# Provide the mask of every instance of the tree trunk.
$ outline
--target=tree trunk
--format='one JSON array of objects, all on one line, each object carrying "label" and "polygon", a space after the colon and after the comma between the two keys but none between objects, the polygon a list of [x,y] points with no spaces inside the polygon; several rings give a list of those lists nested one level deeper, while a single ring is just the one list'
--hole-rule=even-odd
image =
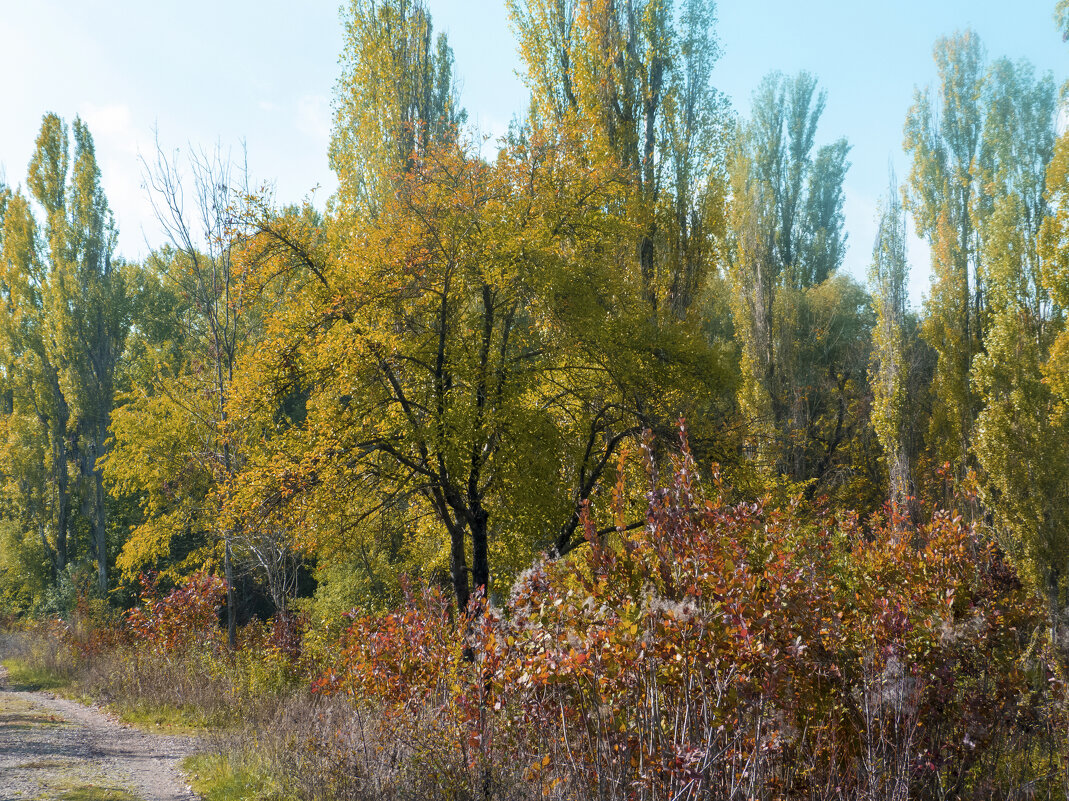
[{"label": "tree trunk", "polygon": [[69,526],[70,510],[69,483],[67,471],[67,454],[66,445],[63,435],[65,424],[62,429],[57,422],[57,430],[53,432],[53,473],[56,484],[55,548],[57,573],[63,571],[68,561],[67,534]]},{"label": "tree trunk", "polygon": [[450,526],[451,552],[451,576],[459,611],[462,615],[466,610],[470,599],[470,591],[464,543],[464,529],[459,525],[455,524]]},{"label": "tree trunk", "polygon": [[484,598],[488,598],[490,579],[488,556],[488,513],[479,507],[473,516],[473,521],[471,526],[473,547],[472,582],[475,590],[483,593]]},{"label": "tree trunk", "polygon": [[105,494],[103,484],[103,477],[100,471],[94,468],[93,472],[94,494],[93,533],[98,564],[98,590],[101,597],[106,597],[108,590],[107,537]]},{"label": "tree trunk", "polygon": [[111,392],[105,389],[103,401],[107,403],[104,419],[100,421],[95,432],[95,442],[90,446],[88,466],[93,485],[93,532],[98,563],[98,587],[101,597],[106,597],[108,590],[107,525],[107,509],[102,470],[99,465],[99,460],[104,454],[110,423]]},{"label": "tree trunk", "polygon": [[231,534],[228,530],[224,536],[224,572],[226,584],[228,644],[231,650],[236,650],[237,645],[236,630],[236,598],[234,588],[234,579],[232,563],[231,542]]}]

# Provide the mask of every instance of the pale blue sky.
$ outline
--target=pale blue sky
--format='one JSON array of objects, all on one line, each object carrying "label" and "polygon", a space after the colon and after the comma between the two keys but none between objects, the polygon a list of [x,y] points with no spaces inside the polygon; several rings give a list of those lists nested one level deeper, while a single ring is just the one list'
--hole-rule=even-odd
[{"label": "pale blue sky", "polygon": [[[53,110],[69,120],[78,114],[88,121],[96,140],[106,189],[120,225],[120,252],[135,258],[161,241],[142,191],[137,154],[152,152],[154,127],[165,147],[210,146],[218,141],[237,152],[245,141],[253,179],[274,181],[280,201],[298,200],[318,185],[321,198],[336,186],[326,162],[331,97],[342,40],[337,1],[227,0],[0,0],[0,52],[5,78],[0,84],[0,158],[9,184],[22,183],[42,113]],[[889,160],[903,179],[909,168],[901,149],[902,123],[915,87],[933,81],[932,45],[937,37],[971,26],[986,44],[990,56],[1028,57],[1040,70],[1052,70],[1059,83],[1069,76],[1069,45],[1063,43],[1051,20],[1054,0],[935,0],[872,4],[839,0],[753,0],[720,5],[718,35],[723,51],[713,81],[745,115],[753,90],[767,71],[810,69],[829,93],[819,138],[823,143],[844,135],[853,147],[846,185],[846,216],[850,240],[846,268],[863,279],[869,262],[878,200],[886,190]],[[527,103],[502,0],[428,0],[437,27],[448,32],[455,51],[464,104],[484,131],[496,136]],[[927,254],[916,247],[912,298],[917,302],[927,283]]]}]

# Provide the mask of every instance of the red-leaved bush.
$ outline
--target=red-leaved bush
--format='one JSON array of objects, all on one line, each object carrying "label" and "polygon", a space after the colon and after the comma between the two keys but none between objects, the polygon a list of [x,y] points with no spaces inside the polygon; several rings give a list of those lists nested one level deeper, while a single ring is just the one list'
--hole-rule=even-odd
[{"label": "red-leaved bush", "polygon": [[196,573],[187,579],[184,584],[161,596],[158,590],[156,577],[148,575],[141,576],[141,605],[130,610],[126,617],[126,624],[135,641],[160,655],[186,648],[216,636],[218,632],[218,613],[225,595],[225,584],[222,579],[206,573]]},{"label": "red-leaved bush", "polygon": [[804,516],[796,506],[778,510],[702,497],[685,439],[668,487],[649,486],[646,526],[599,537],[587,518],[588,547],[568,558],[540,563],[520,577],[502,608],[480,603],[458,616],[438,590],[406,591],[404,607],[383,616],[356,616],[316,685],[321,692],[344,693],[378,711],[375,741],[396,749],[395,765],[412,760],[473,797],[516,796],[519,780],[525,797],[622,799],[887,798],[994,798],[1027,791],[1042,774],[1032,767],[1049,673],[1028,645],[1041,623],[1039,611],[995,549],[959,518],[943,512],[917,531],[875,520],[867,529],[851,518]]}]

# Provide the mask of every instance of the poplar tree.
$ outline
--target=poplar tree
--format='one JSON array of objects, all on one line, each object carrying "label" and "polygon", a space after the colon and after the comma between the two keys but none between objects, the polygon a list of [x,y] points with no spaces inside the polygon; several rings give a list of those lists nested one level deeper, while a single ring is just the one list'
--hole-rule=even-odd
[{"label": "poplar tree", "polygon": [[774,282],[800,289],[819,284],[840,266],[845,251],[845,235],[842,230],[842,184],[847,168],[848,145],[843,139],[814,151],[817,126],[826,104],[826,92],[817,90],[816,78],[804,71],[791,78],[776,72],[766,76],[754,96],[751,122],[744,135],[753,172],[752,177],[761,187],[771,224],[766,234],[769,238],[770,276]]},{"label": "poplar tree", "polygon": [[984,124],[983,92],[985,51],[976,34],[968,31],[938,40],[933,51],[938,73],[937,90],[918,90],[906,118],[904,148],[912,157],[906,206],[915,220],[918,234],[928,240],[932,255],[933,284],[925,323],[925,337],[938,354],[934,393],[939,402],[931,421],[933,443],[943,460],[952,463],[959,475],[970,465],[969,441],[979,406],[969,383],[973,360],[983,341],[985,321],[985,299],[980,241],[982,180],[979,157]]},{"label": "poplar tree", "polygon": [[53,257],[52,331],[71,393],[76,427],[77,462],[82,483],[83,513],[89,519],[97,560],[99,593],[106,593],[108,585],[108,499],[104,488],[102,462],[109,448],[111,417],[115,402],[115,376],[131,323],[125,272],[127,266],[113,256],[118,235],[101,184],[93,140],[85,124],[77,117],[73,123],[74,159],[71,169],[65,258]]},{"label": "poplar tree", "polygon": [[725,101],[712,85],[712,71],[720,52],[714,33],[714,4],[709,0],[626,0],[508,0],[532,97],[531,124],[545,126],[557,136],[575,139],[592,160],[602,159],[617,166],[629,190],[626,208],[638,230],[633,263],[652,314],[665,302],[677,317],[686,316],[715,259],[723,229],[724,171],[728,125]]},{"label": "poplar tree", "polygon": [[974,360],[971,384],[980,404],[972,445],[980,468],[982,498],[998,533],[999,541],[1046,602],[1056,644],[1065,660],[1066,607],[1069,602],[1069,525],[1069,422],[1063,402],[1065,362],[1059,355],[1064,344],[1065,316],[1069,294],[1059,265],[1065,262],[1065,220],[1067,147],[1063,138],[1055,147],[1056,92],[1050,75],[1037,77],[1028,63],[999,60],[990,68],[984,94],[988,114],[979,158],[987,191],[982,239],[985,273],[987,324],[982,351]]},{"label": "poplar tree", "polygon": [[[6,204],[0,265],[2,271],[3,311],[2,322],[6,404],[6,442],[5,488],[18,510],[19,525],[36,530],[50,564],[53,580],[67,566],[71,511],[71,495],[68,452],[68,428],[71,412],[48,331],[44,294],[49,291],[49,272],[39,253],[39,231],[29,201],[21,192],[16,192]],[[45,461],[43,470],[35,463],[39,458]]]},{"label": "poplar tree", "polygon": [[342,73],[335,90],[335,115],[329,154],[330,163],[340,181],[339,200],[343,210],[375,211],[382,193],[405,174],[417,169],[431,148],[453,138],[466,116],[460,105],[453,76],[453,52],[444,33],[434,37],[432,18],[423,0],[351,0],[343,9],[346,38],[341,58]]},{"label": "poplar tree", "polygon": [[[125,265],[113,258],[117,234],[102,187],[92,138],[83,121],[75,118],[71,133],[58,115],[46,114],[28,171],[28,189],[45,213],[44,228],[39,230],[28,202],[18,193],[7,205],[4,223],[4,343],[10,368],[13,414],[33,415],[50,444],[50,480],[55,500],[48,527],[52,534],[42,537],[58,574],[67,562],[74,498],[81,498],[81,513],[88,522],[96,561],[98,591],[103,595],[108,589],[108,506],[99,459],[106,453],[114,394],[114,378],[130,322],[124,276]],[[78,470],[78,485],[71,487],[69,469],[72,461]],[[75,159],[69,158],[72,132]]]},{"label": "poplar tree", "polygon": [[910,499],[914,492],[911,470],[911,445],[908,428],[909,382],[909,361],[907,353],[907,285],[909,270],[906,251],[906,219],[897,184],[893,176],[886,203],[880,214],[870,273],[877,318],[873,331],[873,360],[870,379],[873,390],[873,424],[883,450],[889,474],[889,499],[895,511],[912,517]]},{"label": "poplar tree", "polygon": [[743,357],[743,386],[739,401],[748,419],[751,453],[766,470],[797,482],[825,478],[840,460],[855,428],[865,422],[850,411],[861,388],[868,346],[865,291],[849,280],[834,277],[845,252],[842,182],[848,167],[848,146],[843,139],[815,150],[817,127],[827,99],[812,76],[803,72],[791,79],[777,72],[766,77],[755,93],[751,119],[738,127],[731,169],[729,273],[734,287],[733,318]]}]

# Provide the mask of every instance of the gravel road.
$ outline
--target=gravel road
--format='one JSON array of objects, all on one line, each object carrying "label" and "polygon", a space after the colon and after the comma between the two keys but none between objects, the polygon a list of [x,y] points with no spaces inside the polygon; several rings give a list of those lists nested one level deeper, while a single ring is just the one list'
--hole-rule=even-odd
[{"label": "gravel road", "polygon": [[196,798],[178,771],[178,761],[197,750],[195,739],[154,735],[129,727],[102,711],[43,692],[26,692],[10,686],[5,670],[0,666],[0,801],[19,799],[98,799],[102,801],[191,801]]}]

